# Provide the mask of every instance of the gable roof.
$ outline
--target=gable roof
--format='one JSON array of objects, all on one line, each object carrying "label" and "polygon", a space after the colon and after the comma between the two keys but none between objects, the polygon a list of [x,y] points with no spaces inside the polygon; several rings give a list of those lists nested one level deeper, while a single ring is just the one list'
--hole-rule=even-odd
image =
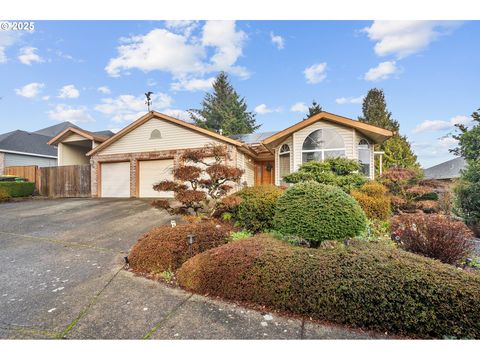
[{"label": "gable roof", "polygon": [[440,180],[445,179],[452,179],[460,177],[460,172],[466,167],[466,162],[464,158],[459,157],[436,165],[426,169],[424,169],[424,175],[426,179],[436,179]]},{"label": "gable roof", "polygon": [[61,132],[53,138],[48,141],[48,145],[56,145],[64,139],[73,133],[81,136],[86,139],[102,143],[113,135],[113,132],[109,131],[112,135],[103,135],[109,133],[103,132],[92,132],[81,129],[77,127],[69,127]]},{"label": "gable roof", "polygon": [[90,156],[107,147],[143,124],[154,118],[160,119],[189,129],[203,134],[215,139],[240,147],[246,152],[249,152],[248,148],[243,143],[228,137],[206,129],[199,127],[195,125],[155,111],[150,111],[126,127],[124,128],[104,142],[96,147],[85,155]]},{"label": "gable roof", "polygon": [[48,136],[52,138],[63,131],[68,128],[79,128],[79,127],[72,123],[68,121],[67,121],[51,126],[35,131],[34,132],[34,133],[46,136]]},{"label": "gable roof", "polygon": [[270,145],[286,137],[291,134],[319,121],[329,121],[349,127],[354,128],[377,143],[382,143],[390,137],[394,135],[394,132],[385,129],[348,118],[323,111],[295,124],[266,138],[261,142],[266,146]]},{"label": "gable roof", "polygon": [[49,136],[42,135],[40,134],[27,132],[22,130],[16,130],[11,132],[0,135],[0,152],[5,152],[22,153],[37,156],[55,158],[57,157],[57,149],[54,147],[47,144],[50,138]]}]

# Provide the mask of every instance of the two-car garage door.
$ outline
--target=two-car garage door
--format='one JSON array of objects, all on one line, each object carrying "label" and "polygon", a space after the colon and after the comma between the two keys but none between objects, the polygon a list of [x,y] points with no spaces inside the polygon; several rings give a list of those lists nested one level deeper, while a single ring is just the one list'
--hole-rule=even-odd
[{"label": "two-car garage door", "polygon": [[[173,167],[173,159],[166,159],[162,160],[138,161],[138,196],[143,198],[164,197],[173,197],[173,192],[160,192],[153,190],[153,185],[163,180],[172,180],[172,176],[171,171]],[[130,197],[130,162],[118,162],[114,163],[101,163],[101,197]]]}]

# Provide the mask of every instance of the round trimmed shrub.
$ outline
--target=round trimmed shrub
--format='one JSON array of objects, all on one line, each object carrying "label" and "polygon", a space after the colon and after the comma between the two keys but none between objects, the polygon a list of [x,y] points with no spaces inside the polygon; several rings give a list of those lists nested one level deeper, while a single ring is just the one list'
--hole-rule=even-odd
[{"label": "round trimmed shrub", "polygon": [[241,198],[241,201],[234,211],[236,220],[238,221],[241,226],[254,233],[274,228],[273,227],[273,220],[275,213],[275,205],[283,190],[273,185],[258,185],[260,186],[246,187],[236,193],[235,195]]},{"label": "round trimmed shrub", "polygon": [[[182,224],[172,228],[171,225],[162,225],[151,230],[142,236],[137,242],[131,250],[128,257],[130,266],[136,272],[152,274],[159,274],[165,271],[173,271],[180,267],[187,259],[197,254],[207,250],[224,244],[228,241],[231,228],[225,225],[220,225],[211,221],[205,221],[196,223]],[[187,235],[194,235],[194,242],[190,250],[187,240]]]},{"label": "round trimmed shrub", "polygon": [[233,300],[250,302],[319,319],[399,334],[425,338],[455,337],[460,338],[480,338],[480,276],[394,247],[375,243],[352,241],[350,246],[325,250],[294,247],[264,235],[241,240],[208,251],[187,260],[176,274],[181,286],[196,293],[213,295]]},{"label": "round trimmed shrub", "polygon": [[325,240],[342,240],[359,235],[366,229],[366,217],[356,200],[336,186],[325,185],[312,181],[307,182],[299,183],[287,189],[277,201],[274,222],[275,229],[285,234],[296,235],[316,244]]}]

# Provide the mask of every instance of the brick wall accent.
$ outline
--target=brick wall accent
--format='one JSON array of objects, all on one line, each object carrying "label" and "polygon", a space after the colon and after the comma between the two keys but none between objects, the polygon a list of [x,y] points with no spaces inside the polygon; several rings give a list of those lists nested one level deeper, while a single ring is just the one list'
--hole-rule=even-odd
[{"label": "brick wall accent", "polygon": [[[129,161],[130,163],[130,197],[137,197],[137,182],[138,178],[137,174],[138,170],[138,161],[147,160],[152,160],[173,159],[173,164],[176,168],[180,162],[180,157],[186,150],[185,148],[180,150],[171,150],[150,152],[127,153],[121,154],[101,155],[97,154],[93,155],[90,160],[91,168],[91,187],[92,197],[99,197],[99,183],[101,175],[101,171],[99,169],[101,163]],[[227,161],[227,165],[236,166],[237,148],[232,145],[227,145],[227,150],[231,158]],[[189,150],[198,150],[202,148],[196,148],[194,149],[187,149]]]}]

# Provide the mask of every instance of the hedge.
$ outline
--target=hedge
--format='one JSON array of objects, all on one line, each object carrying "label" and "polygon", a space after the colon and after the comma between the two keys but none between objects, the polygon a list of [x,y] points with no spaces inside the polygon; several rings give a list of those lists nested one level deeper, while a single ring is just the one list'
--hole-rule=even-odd
[{"label": "hedge", "polygon": [[[228,240],[231,228],[225,225],[220,225],[214,222],[205,222],[177,225],[175,228],[170,225],[164,225],[153,229],[140,238],[131,250],[128,257],[131,268],[136,272],[154,274],[159,274],[165,271],[173,271],[180,267],[182,263],[192,256],[212,248],[225,244]],[[190,250],[187,240],[188,235],[194,235],[194,242]]]},{"label": "hedge", "polygon": [[480,338],[480,276],[441,263],[437,261],[377,243],[353,242],[351,246],[332,249],[309,249],[294,247],[264,235],[235,242],[202,253],[185,262],[177,273],[177,280],[182,287],[193,292],[253,303],[314,318],[403,335],[425,338],[455,337],[460,338]]},{"label": "hedge", "polygon": [[242,199],[239,205],[235,207],[234,214],[235,218],[239,223],[243,227],[250,231],[255,232],[264,231],[273,228],[273,220],[275,213],[275,205],[277,200],[283,192],[283,190],[273,185],[259,185],[261,186],[246,187],[234,194]]},{"label": "hedge", "polygon": [[336,186],[320,184],[314,181],[308,181],[296,184],[286,190],[277,200],[274,222],[275,229],[285,234],[296,235],[317,244],[325,240],[342,240],[359,235],[366,229],[366,217],[356,200]]},{"label": "hedge", "polygon": [[3,181],[5,182],[0,182],[0,189],[3,189],[11,197],[22,197],[29,196],[33,195],[35,184],[32,182],[17,182]]}]

